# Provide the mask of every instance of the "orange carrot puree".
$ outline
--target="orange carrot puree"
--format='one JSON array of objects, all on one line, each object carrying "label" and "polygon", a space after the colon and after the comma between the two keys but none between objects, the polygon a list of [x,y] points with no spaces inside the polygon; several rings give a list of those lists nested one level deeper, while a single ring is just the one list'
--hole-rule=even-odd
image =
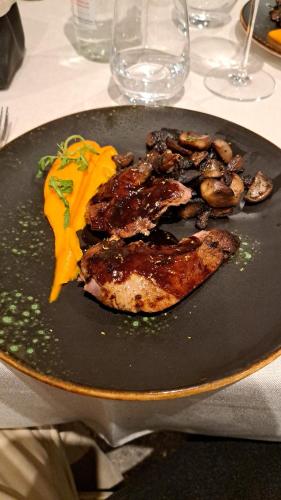
[{"label": "orange carrot puree", "polygon": [[[78,263],[82,256],[78,237],[76,233],[85,226],[85,212],[86,206],[91,197],[96,193],[100,185],[108,181],[116,172],[116,166],[111,157],[117,153],[114,147],[110,146],[101,147],[95,142],[86,140],[73,143],[67,149],[68,153],[72,153],[75,159],[75,152],[82,146],[86,144],[92,147],[99,153],[98,155],[88,150],[83,154],[88,162],[88,168],[84,170],[78,170],[77,163],[73,162],[67,164],[66,168],[60,169],[61,161],[58,157],[52,165],[45,182],[44,189],[45,204],[44,205],[44,212],[53,230],[55,238],[55,252],[56,262],[54,278],[49,299],[50,303],[56,300],[60,292],[62,285],[76,278],[79,272]],[[73,180],[73,189],[72,193],[64,195],[69,203],[69,209],[70,217],[68,226],[64,228],[64,220],[65,206],[54,190],[49,185],[49,181],[52,176],[64,180]]]}]

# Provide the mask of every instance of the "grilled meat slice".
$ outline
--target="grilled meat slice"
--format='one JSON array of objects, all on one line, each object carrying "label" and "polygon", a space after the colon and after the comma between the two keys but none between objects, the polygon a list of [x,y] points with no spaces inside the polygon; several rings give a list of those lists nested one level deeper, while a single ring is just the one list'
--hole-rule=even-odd
[{"label": "grilled meat slice", "polygon": [[176,206],[187,203],[191,197],[191,190],[180,183],[172,179],[164,179],[151,177],[152,167],[149,163],[143,163],[134,167],[130,167],[121,171],[100,188],[98,192],[89,202],[86,212],[86,221],[94,231],[102,231],[108,234],[124,238],[130,237],[138,233],[149,234],[150,230],[155,226],[160,216],[166,211],[169,206]]},{"label": "grilled meat slice", "polygon": [[161,311],[177,303],[197,287],[216,271],[223,261],[236,251],[239,245],[238,239],[227,231],[219,230],[212,230],[208,231],[202,231],[190,237],[183,239],[176,244],[161,245],[139,241],[127,244],[122,240],[111,238],[92,247],[84,254],[81,263],[81,279],[85,282],[84,290],[90,293],[107,306],[118,309],[134,312],[142,311],[151,313]]}]

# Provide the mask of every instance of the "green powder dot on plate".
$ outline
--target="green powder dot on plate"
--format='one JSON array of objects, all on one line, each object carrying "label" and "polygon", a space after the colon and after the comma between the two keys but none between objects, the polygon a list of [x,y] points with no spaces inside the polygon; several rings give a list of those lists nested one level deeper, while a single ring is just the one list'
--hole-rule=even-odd
[{"label": "green powder dot on plate", "polygon": [[149,320],[149,318],[148,317],[144,317],[142,318],[144,322],[148,322]]},{"label": "green powder dot on plate", "polygon": [[18,309],[17,308],[16,306],[12,304],[12,305],[9,306],[9,310],[13,312],[14,312]]},{"label": "green powder dot on plate", "polygon": [[14,344],[15,345],[11,345],[9,348],[10,351],[13,352],[17,352],[19,350],[19,346]]},{"label": "green powder dot on plate", "polygon": [[5,339],[1,338],[0,339],[0,344],[3,344],[5,341]]},{"label": "green powder dot on plate", "polygon": [[33,296],[27,296],[27,299],[28,301],[32,301],[33,300]]},{"label": "green powder dot on plate", "polygon": [[[50,335],[48,335],[44,336],[45,341],[46,340],[49,340],[51,338]],[[100,333],[106,334],[106,332],[102,332]]]},{"label": "green powder dot on plate", "polygon": [[35,350],[31,347],[28,347],[26,350],[26,351],[28,354],[32,354],[34,351]]},{"label": "green powder dot on plate", "polygon": [[249,252],[245,252],[244,254],[244,258],[248,260],[249,260],[253,257],[252,256]]},{"label": "green powder dot on plate", "polygon": [[35,303],[31,305],[31,309],[34,310],[38,309],[39,308],[38,304]]},{"label": "green powder dot on plate", "polygon": [[40,309],[37,309],[33,312],[38,315],[41,314],[41,313]]},{"label": "green powder dot on plate", "polygon": [[22,293],[20,292],[16,292],[15,296],[18,298],[22,296]]},{"label": "green powder dot on plate", "polygon": [[45,331],[41,329],[40,330],[39,329],[37,333],[40,335],[44,335],[45,333]]},{"label": "green powder dot on plate", "polygon": [[140,321],[137,320],[133,321],[132,325],[135,327],[138,327],[139,326],[139,322]]},{"label": "green powder dot on plate", "polygon": [[35,338],[31,341],[35,344],[36,343],[38,343],[38,339],[36,338]]},{"label": "green powder dot on plate", "polygon": [[3,316],[2,321],[4,324],[11,324],[13,322],[13,318],[10,316]]},{"label": "green powder dot on plate", "polygon": [[3,335],[4,334],[4,330],[1,329],[0,331],[0,335]]},{"label": "green powder dot on plate", "polygon": [[26,317],[29,317],[30,316],[30,312],[28,311],[23,311],[22,315]]}]

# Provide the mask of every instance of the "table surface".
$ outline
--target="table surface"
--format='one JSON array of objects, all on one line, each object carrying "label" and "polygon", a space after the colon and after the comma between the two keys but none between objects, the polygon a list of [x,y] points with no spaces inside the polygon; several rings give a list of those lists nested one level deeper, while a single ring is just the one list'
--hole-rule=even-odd
[{"label": "table surface", "polygon": [[[18,373],[0,362],[0,374],[2,381],[0,393],[0,405],[1,427],[40,425],[75,419],[91,419],[97,431],[108,439],[111,444],[117,444],[149,429],[169,429],[247,437],[259,437],[265,439],[281,439],[281,424],[278,419],[281,409],[278,396],[281,391],[281,361],[277,360],[269,366],[241,382],[214,395],[204,395],[201,400],[157,402],[147,403],[141,407],[136,403],[103,401],[65,393],[58,389],[47,386]],[[16,75],[9,89],[0,93],[0,105],[9,105],[12,124],[10,135],[10,140],[41,124],[65,115],[88,109],[115,105],[121,102],[116,86],[112,83],[109,64],[91,62],[78,55],[71,42],[71,21],[70,1],[41,0],[35,1],[20,0],[19,5],[26,38],[26,55],[23,65]],[[191,27],[191,70],[186,82],[183,95],[173,105],[216,115],[239,124],[261,135],[280,147],[281,143],[280,125],[281,107],[280,93],[281,87],[281,59],[270,54],[257,46],[252,46],[251,63],[261,65],[276,79],[276,89],[272,96],[262,101],[246,103],[225,100],[215,96],[206,89],[203,82],[204,61],[200,63],[195,52],[201,42],[208,44],[220,41],[221,46],[231,39],[238,48],[242,46],[245,34],[239,23],[239,15],[244,2],[238,0],[231,11],[231,22],[219,29],[199,30]],[[16,397],[10,398],[11,390]]]},{"label": "table surface", "polygon": [[[12,122],[11,139],[47,121],[78,111],[118,104],[118,92],[112,81],[108,64],[89,61],[78,55],[70,41],[71,37],[71,21],[70,0],[62,0],[58,3],[54,0],[44,0],[32,1],[20,0],[19,5],[26,38],[26,55],[22,68],[18,71],[10,88],[0,93],[0,104],[9,105]],[[215,38],[221,39],[221,47],[225,46],[225,39],[231,40],[241,47],[246,36],[240,25],[239,16],[244,1],[238,0],[231,11],[231,22],[221,28],[204,30],[190,29],[191,47],[191,70],[185,85],[184,93],[175,105],[181,107],[216,115],[244,126],[261,135],[281,147],[280,120],[281,102],[279,98],[281,89],[281,59],[272,55],[253,44],[252,57],[257,57],[259,62],[276,79],[276,88],[273,96],[258,102],[244,103],[222,99],[210,93],[204,86],[202,73],[204,69],[204,62],[200,67],[196,53],[199,39],[214,43]]]}]

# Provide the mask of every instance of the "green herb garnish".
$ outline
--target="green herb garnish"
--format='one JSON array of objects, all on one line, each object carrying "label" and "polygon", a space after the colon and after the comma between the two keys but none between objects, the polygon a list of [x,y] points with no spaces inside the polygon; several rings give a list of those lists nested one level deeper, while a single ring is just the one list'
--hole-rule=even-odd
[{"label": "green herb garnish", "polygon": [[67,194],[71,194],[73,190],[73,181],[69,179],[67,180],[62,179],[52,176],[51,176],[49,180],[48,186],[55,191],[59,198],[63,203],[65,207],[64,218],[64,228],[68,228],[70,221],[70,212],[69,203],[67,199],[66,199],[64,195]]},{"label": "green herb garnish", "polygon": [[[72,135],[63,142],[58,145],[58,151],[56,155],[48,155],[41,158],[38,163],[38,170],[36,176],[37,178],[41,178],[45,170],[51,166],[56,159],[60,159],[60,165],[58,170],[64,169],[69,163],[73,162],[77,164],[78,170],[83,171],[88,168],[88,162],[85,156],[85,154],[88,150],[94,154],[99,154],[94,148],[89,145],[85,143],[85,139],[79,135]],[[71,152],[67,150],[71,142],[77,139],[80,141],[84,141],[84,144],[75,151]]]}]

